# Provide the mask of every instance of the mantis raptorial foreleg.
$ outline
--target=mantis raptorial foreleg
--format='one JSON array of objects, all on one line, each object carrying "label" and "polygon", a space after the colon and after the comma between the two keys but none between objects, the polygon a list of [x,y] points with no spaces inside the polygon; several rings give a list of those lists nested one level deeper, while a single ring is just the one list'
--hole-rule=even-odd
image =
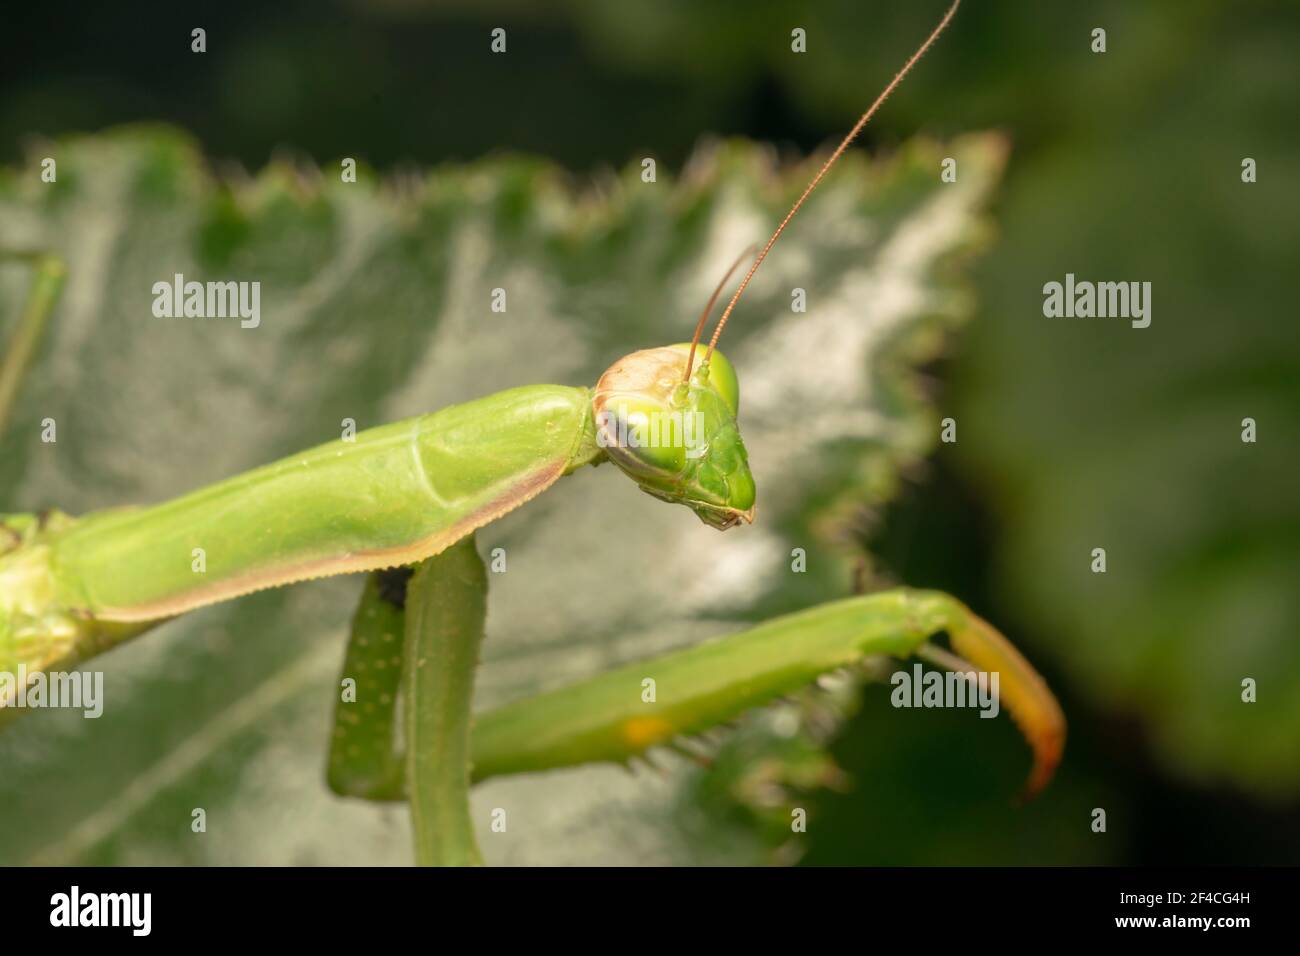
[{"label": "mantis raptorial foreleg", "polygon": [[0,436],[4,432],[23,379],[34,358],[45,328],[57,302],[66,278],[66,267],[59,257],[47,253],[5,250],[0,250],[0,259],[20,260],[29,263],[34,270],[34,276],[23,311],[0,359]]},{"label": "mantis raptorial foreleg", "polygon": [[405,759],[397,744],[397,702],[401,686],[407,589],[413,570],[407,566],[373,573],[367,577],[353,622],[338,687],[327,772],[328,785],[338,794],[373,800],[404,800]]},{"label": "mantis raptorial foreleg", "polygon": [[[24,379],[34,359],[45,328],[57,302],[66,276],[66,267],[58,257],[45,253],[0,249],[0,261],[17,260],[29,264],[34,269],[34,276],[22,311],[0,357],[0,440],[3,437]],[[8,607],[0,593],[0,664],[21,659],[23,654],[41,655],[49,646],[58,645],[58,636],[48,634],[46,628],[22,630],[15,621],[16,609]],[[0,514],[0,556],[17,551],[41,528],[43,521],[39,514]],[[0,709],[0,725],[11,719],[13,711]],[[0,692],[0,707],[7,703],[7,695]],[[0,590],[4,587],[6,574],[0,573]]]},{"label": "mantis raptorial foreleg", "polygon": [[[472,733],[472,778],[476,781],[499,775],[540,771],[592,762],[625,763],[649,750],[700,733],[804,687],[823,674],[876,655],[920,656],[963,671],[982,671],[999,674],[1000,703],[1007,708],[1031,746],[1035,761],[1024,791],[1031,795],[1045,786],[1061,756],[1065,737],[1065,720],[1047,685],[1002,635],[957,600],[941,592],[899,589],[833,602],[774,619],[722,638],[610,671],[589,679],[477,714]],[[956,654],[937,654],[928,639],[945,632]],[[654,704],[644,702],[642,681],[653,677],[658,692]],[[354,735],[354,721],[342,733],[336,728],[335,747]],[[389,789],[375,794],[379,799],[398,799],[402,791]],[[362,660],[355,645],[348,650],[348,662]],[[367,634],[354,629],[353,646]],[[371,582],[362,609],[373,593]],[[331,755],[331,781],[336,757]]]},{"label": "mantis raptorial foreleg", "polygon": [[[418,863],[434,865],[481,865],[468,808],[471,701],[486,612],[487,576],[471,535],[414,569],[400,567],[369,576],[354,621],[343,668],[328,767],[329,786],[339,794],[374,800],[410,799]],[[397,746],[398,693],[402,698],[402,747]]]},{"label": "mantis raptorial foreleg", "polygon": [[402,678],[403,705],[402,712],[416,860],[419,865],[458,866],[483,864],[476,841],[469,806],[472,700],[486,616],[487,575],[472,534],[419,565],[408,586]]}]

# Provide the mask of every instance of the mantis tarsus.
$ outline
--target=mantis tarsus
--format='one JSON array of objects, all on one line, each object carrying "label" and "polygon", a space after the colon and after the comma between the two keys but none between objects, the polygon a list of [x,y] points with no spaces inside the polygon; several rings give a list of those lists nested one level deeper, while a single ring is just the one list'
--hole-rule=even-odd
[{"label": "mantis tarsus", "polygon": [[[700,318],[692,343],[637,351],[613,363],[593,388],[541,385],[513,389],[329,443],[153,507],[113,509],[73,518],[60,513],[0,516],[0,671],[64,669],[178,614],[258,590],[327,575],[371,571],[354,623],[343,674],[355,680],[357,696],[379,705],[364,718],[348,701],[339,702],[327,776],[335,791],[363,798],[412,800],[418,860],[433,863],[478,863],[466,802],[470,779],[598,761],[621,761],[719,724],[869,654],[927,654],[925,640],[941,630],[971,667],[1000,672],[1003,698],[1035,750],[1028,791],[1045,786],[1062,752],[1065,720],[1034,669],[991,627],[947,595],[903,589],[848,599],[770,621],[752,629],[470,717],[471,694],[487,586],[472,534],[527,502],[579,467],[611,462],[650,495],[688,507],[719,531],[755,519],[755,486],[738,425],[739,378],[716,344],[746,286],[804,200],[952,18],[956,3],[834,151],[756,257],[725,308],[701,359],[695,361],[704,326],[731,273],[723,278]],[[54,301],[61,273],[53,260],[40,260],[30,305],[0,372],[0,424]],[[698,441],[653,442],[651,421],[699,422]],[[673,689],[651,710],[644,707],[640,680],[648,672]],[[404,755],[395,749],[399,698]]]}]

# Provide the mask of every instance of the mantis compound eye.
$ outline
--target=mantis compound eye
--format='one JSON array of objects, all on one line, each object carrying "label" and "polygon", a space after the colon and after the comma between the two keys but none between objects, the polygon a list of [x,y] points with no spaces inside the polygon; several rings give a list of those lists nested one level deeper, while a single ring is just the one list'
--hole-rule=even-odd
[{"label": "mantis compound eye", "polygon": [[753,520],[755,488],[737,423],[738,382],[732,365],[716,350],[709,365],[698,368],[688,384],[682,381],[689,345],[682,344],[632,353],[612,365],[598,381],[592,398],[598,442],[612,461],[650,495],[690,507],[707,524],[720,530]]}]

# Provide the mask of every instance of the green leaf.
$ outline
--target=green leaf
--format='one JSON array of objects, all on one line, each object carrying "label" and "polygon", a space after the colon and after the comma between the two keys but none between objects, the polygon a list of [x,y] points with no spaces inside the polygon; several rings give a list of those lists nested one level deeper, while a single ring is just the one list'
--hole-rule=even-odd
[{"label": "green leaf", "polygon": [[[543,382],[586,384],[627,351],[686,339],[713,285],[740,249],[767,236],[816,168],[813,160],[776,175],[770,151],[739,141],[706,146],[676,182],[642,183],[640,164],[578,190],[549,164],[513,157],[435,170],[423,181],[338,183],[336,173],[274,165],[250,180],[215,181],[187,139],[168,129],[134,128],[42,147],[58,157],[59,183],[44,186],[31,168],[0,174],[0,243],[55,250],[70,266],[64,298],[0,452],[0,499],[6,511],[85,510],[159,500],[339,435],[345,417],[363,428],[512,386]],[[959,272],[986,235],[981,212],[1003,166],[1004,141],[979,134],[946,144],[915,141],[884,162],[851,153],[811,198],[753,282],[721,345],[741,373],[741,424],[760,491],[756,525],[718,535],[685,509],[666,507],[608,468],[586,469],[479,535],[481,549],[506,548],[508,571],[492,575],[478,706],[489,706],[847,592],[856,555],[843,538],[844,521],[892,495],[901,471],[931,447],[938,425],[911,367],[935,355],[972,306]],[[69,711],[29,715],[0,737],[3,862],[47,860],[93,863],[407,863],[411,839],[403,809],[337,798],[324,785],[330,709],[359,578],[314,582],[193,613],[91,663],[107,675],[104,717],[88,721]],[[737,848],[695,846],[676,821],[677,767],[660,777],[605,766],[490,781],[472,795],[480,842],[488,863],[736,862]],[[155,319],[151,287],[180,273],[188,279],[260,280],[262,323],[252,330],[230,320]],[[7,325],[25,294],[27,277],[0,267],[0,315]],[[41,444],[36,427],[44,416],[58,420],[58,444]],[[942,157],[959,158],[959,182],[939,182]],[[490,812],[507,810],[508,832],[489,832]],[[490,310],[492,289],[507,289],[507,313]],[[793,548],[807,550],[807,573],[791,572]],[[807,313],[790,310],[794,287],[807,290]],[[191,831],[195,809],[206,811],[206,832]]]}]

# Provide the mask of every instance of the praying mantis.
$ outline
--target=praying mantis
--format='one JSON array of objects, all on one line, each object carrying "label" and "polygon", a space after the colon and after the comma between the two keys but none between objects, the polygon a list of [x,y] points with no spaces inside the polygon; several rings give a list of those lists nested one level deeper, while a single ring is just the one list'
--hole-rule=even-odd
[{"label": "praying mantis", "polygon": [[[943,666],[999,672],[1004,701],[1034,748],[1029,793],[1047,784],[1064,746],[1064,718],[1041,678],[1004,638],[955,599],[937,592],[900,589],[821,605],[715,640],[473,715],[473,681],[485,615],[486,576],[473,541],[475,532],[524,505],[581,467],[611,464],[653,497],[688,507],[710,528],[722,531],[756,520],[757,493],[738,423],[739,373],[715,346],[748,283],[804,200],[951,20],[956,3],[835,150],[749,267],[701,351],[702,334],[714,306],[740,261],[722,278],[701,315],[692,342],[632,352],[610,366],[593,388],[542,384],[513,389],[331,442],[162,504],[68,516],[60,513],[0,515],[0,671],[62,671],[180,614],[256,591],[329,575],[368,572],[341,673],[356,695],[338,702],[327,777],[335,792],[370,799],[411,800],[418,862],[478,864],[467,798],[471,781],[605,760],[619,763],[721,724],[870,654],[921,655]],[[58,295],[59,263],[38,258],[30,306],[4,367],[20,368]],[[652,707],[643,700],[642,679],[651,673],[665,690]],[[16,386],[17,373],[0,373],[0,400]],[[953,654],[926,643],[938,632],[948,633]],[[354,703],[362,700],[381,705],[364,716]]]}]

